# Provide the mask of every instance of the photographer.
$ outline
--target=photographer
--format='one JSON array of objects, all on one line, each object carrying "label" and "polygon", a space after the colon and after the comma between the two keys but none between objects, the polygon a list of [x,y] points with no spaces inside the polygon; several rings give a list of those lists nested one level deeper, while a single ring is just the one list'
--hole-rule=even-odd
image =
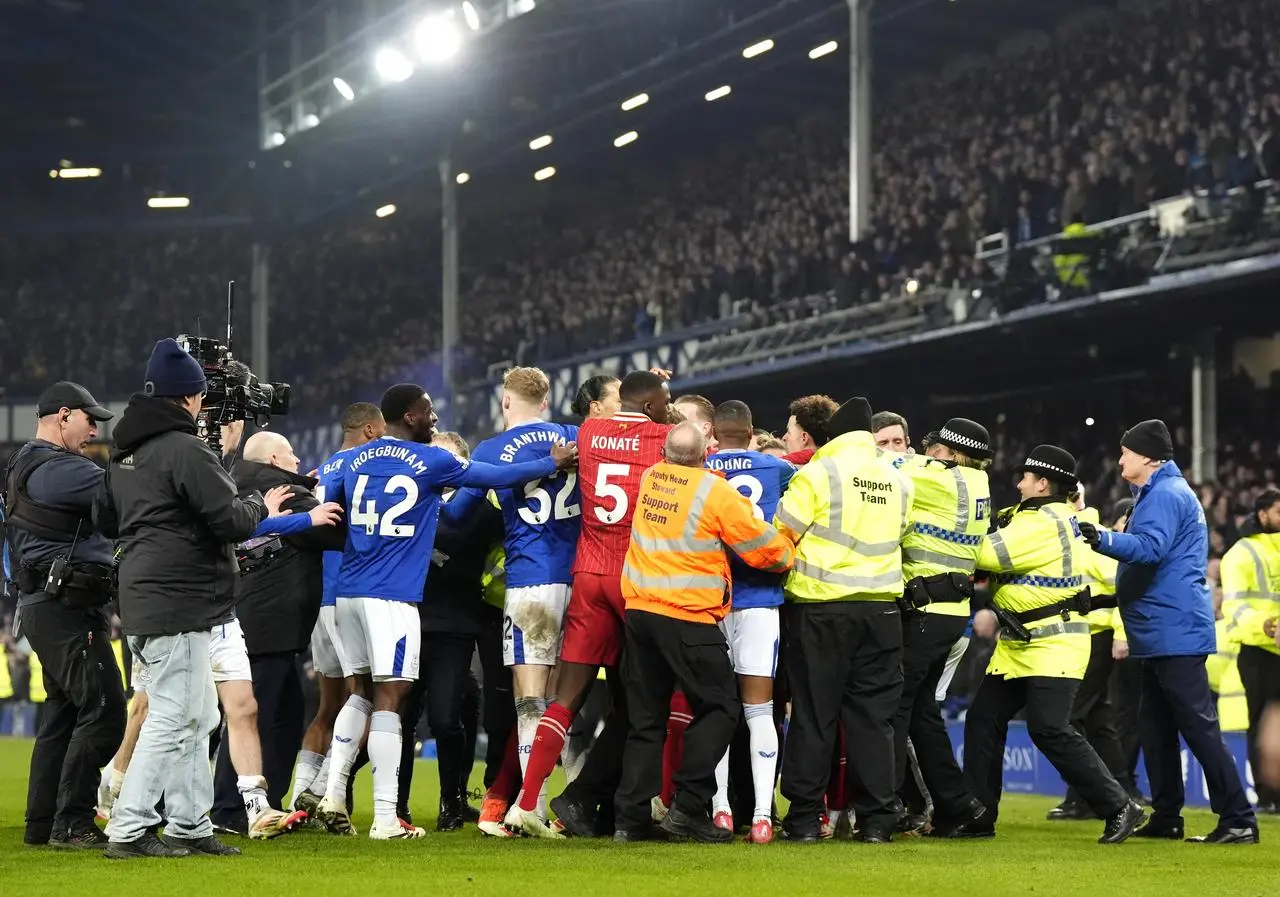
[{"label": "photographer", "polygon": [[83,454],[99,423],[113,418],[83,386],[63,381],[52,386],[38,398],[36,436],[12,456],[5,474],[5,519],[12,574],[20,596],[15,630],[25,634],[43,669],[46,704],[32,754],[24,839],[25,844],[91,848],[107,840],[93,823],[98,770],[109,762],[124,733],[125,701],[121,677],[110,643],[108,623],[103,608],[111,598],[112,542],[95,530],[89,515],[104,472]]},{"label": "photographer", "polygon": [[[221,855],[240,852],[217,842],[207,812],[214,798],[208,758],[208,740],[219,719],[210,653],[211,631],[233,621],[237,572],[233,544],[247,539],[270,511],[275,514],[289,493],[283,489],[241,498],[215,453],[198,436],[197,421],[207,384],[201,365],[170,338],[157,342],[146,368],[144,392],[133,397],[115,431],[110,467],[93,514],[102,533],[118,538],[121,620],[133,651],[149,675],[148,696],[151,705],[108,826],[107,857]],[[169,822],[163,842],[151,832],[162,821],[154,808],[163,793]]]},{"label": "photographer", "polygon": [[[318,616],[322,594],[322,552],[343,550],[347,533],[342,526],[327,525],[282,537],[281,546],[264,565],[239,577],[236,614],[244,634],[252,682],[248,703],[256,702],[256,738],[260,746],[261,770],[268,783],[266,792],[270,807],[280,807],[302,739],[305,707],[296,661],[298,654],[307,647]],[[290,493],[282,508],[299,517],[321,506],[312,493],[317,480],[298,473],[299,461],[287,439],[279,434],[263,431],[250,436],[232,472],[242,495],[284,486]],[[219,748],[215,776],[215,802],[211,815],[218,828],[247,833],[250,822],[239,789],[231,750],[237,733],[230,731]]]}]

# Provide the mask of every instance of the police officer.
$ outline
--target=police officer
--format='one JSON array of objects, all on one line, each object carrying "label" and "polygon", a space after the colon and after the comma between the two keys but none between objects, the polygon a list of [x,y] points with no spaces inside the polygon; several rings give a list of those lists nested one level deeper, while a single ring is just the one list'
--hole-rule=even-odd
[{"label": "police officer", "polygon": [[1004,751],[1010,719],[1025,708],[1028,735],[1069,784],[1107,822],[1099,843],[1120,843],[1130,836],[1144,816],[1070,721],[1075,694],[1088,663],[1091,644],[1081,569],[1087,551],[1066,496],[1075,488],[1075,458],[1060,447],[1039,444],[1018,469],[1022,475],[1016,486],[1023,499],[997,530],[982,539],[977,566],[991,574],[990,606],[975,613],[974,633],[982,638],[999,637],[986,674],[971,705],[965,724],[965,781],[987,809],[980,819],[946,833],[954,837],[994,837],[1002,780]]},{"label": "police officer", "polygon": [[[933,800],[935,821],[942,829],[976,821],[984,809],[965,786],[935,695],[953,646],[964,636],[968,623],[972,581],[980,543],[990,524],[990,490],[986,469],[993,458],[988,430],[970,419],[954,418],[927,438],[926,455],[897,455],[892,465],[911,478],[916,491],[902,547],[905,587],[900,607],[903,614],[903,691],[894,722],[895,780],[900,791],[906,786],[909,735],[921,777]],[[923,814],[906,813],[899,830],[918,831],[928,822]]]},{"label": "police officer", "polygon": [[880,458],[873,438],[871,408],[866,399],[857,396],[834,413],[828,426],[836,436],[818,448],[811,461],[794,475],[774,517],[779,532],[796,544],[797,559],[784,584],[782,659],[791,689],[792,715],[782,773],[782,793],[792,802],[784,826],[787,839],[811,843],[820,837],[824,794],[829,780],[838,720],[848,734],[848,765],[861,841],[887,844],[897,819],[894,768],[893,722],[902,691],[902,626],[897,603],[903,592],[901,544],[913,493],[911,481]]},{"label": "police officer", "polygon": [[25,634],[42,666],[47,699],[31,760],[24,841],[28,844],[94,848],[106,840],[94,824],[99,768],[107,765],[123,737],[126,705],[121,676],[110,644],[109,627],[103,608],[111,598],[112,541],[95,531],[91,518],[93,500],[104,477],[103,469],[83,455],[99,424],[114,417],[82,385],[64,381],[53,385],[38,398],[36,435],[11,458],[5,475],[7,533],[13,577],[19,589],[18,629]]}]

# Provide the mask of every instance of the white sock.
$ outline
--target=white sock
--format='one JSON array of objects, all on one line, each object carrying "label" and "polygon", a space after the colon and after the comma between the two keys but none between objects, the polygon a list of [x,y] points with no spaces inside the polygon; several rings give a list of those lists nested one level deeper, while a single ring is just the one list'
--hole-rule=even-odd
[{"label": "white sock", "polygon": [[323,764],[324,757],[317,753],[305,750],[300,750],[294,772],[294,780],[291,792],[292,800],[296,801],[298,795],[309,787],[316,777]]},{"label": "white sock", "polygon": [[121,771],[117,770],[113,767],[109,767],[110,771],[110,791],[113,799],[118,798],[121,790],[125,773]]},{"label": "white sock", "polygon": [[326,790],[331,802],[336,801],[345,806],[349,777],[360,747],[372,710],[371,701],[356,695],[350,695],[336,718],[330,752],[331,759]]},{"label": "white sock", "polygon": [[399,714],[389,711],[377,711],[371,715],[367,747],[373,779],[373,795],[375,823],[385,827],[396,826],[397,820],[398,780],[402,746],[401,723]]},{"label": "white sock", "polygon": [[243,800],[248,821],[251,825],[258,816],[270,807],[266,792],[267,782],[264,776],[238,776],[237,787]]},{"label": "white sock", "polygon": [[727,749],[715,768],[716,790],[712,800],[712,810],[713,816],[722,811],[731,812],[728,793],[730,751]]},{"label": "white sock", "polygon": [[331,762],[331,753],[327,753],[324,757],[323,762],[308,788],[312,793],[321,798],[326,794]]},{"label": "white sock", "polygon": [[[516,700],[518,747],[518,754],[523,778],[527,771],[527,766],[539,723],[546,710],[547,702],[545,698],[522,698]],[[546,783],[544,781],[538,797],[537,811],[542,818],[546,818],[547,810]]]},{"label": "white sock", "polygon": [[772,819],[772,802],[779,744],[777,732],[773,718],[773,701],[760,704],[744,704],[744,714],[748,728],[754,793],[754,819]]}]

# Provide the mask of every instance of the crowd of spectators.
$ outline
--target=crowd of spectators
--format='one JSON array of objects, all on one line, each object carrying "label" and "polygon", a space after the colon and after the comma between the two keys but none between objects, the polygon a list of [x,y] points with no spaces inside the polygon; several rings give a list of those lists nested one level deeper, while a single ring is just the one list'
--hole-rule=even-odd
[{"label": "crowd of spectators", "polygon": [[[990,61],[940,84],[907,83],[888,93],[875,117],[873,229],[852,245],[847,232],[847,155],[845,115],[822,110],[690,161],[678,171],[637,172],[636,182],[600,189],[595,202],[464,224],[463,240],[462,375],[480,375],[494,362],[540,363],[723,317],[736,307],[769,308],[811,293],[831,292],[839,309],[893,295],[908,275],[922,286],[963,284],[988,274],[972,252],[978,237],[1003,229],[1019,240],[1055,233],[1072,221],[1099,222],[1193,188],[1221,190],[1280,171],[1280,6],[1263,0],[1178,0],[1082,25],[1023,52]],[[133,390],[151,341],[164,334],[221,327],[225,280],[235,277],[247,286],[248,235],[238,230],[0,240],[0,381],[13,397],[35,394],[52,377],[73,376],[110,395]],[[346,221],[287,240],[273,249],[273,376],[293,380],[301,404],[328,407],[425,364],[439,348],[439,296],[431,258],[437,245],[433,215],[405,209],[391,219]]]}]

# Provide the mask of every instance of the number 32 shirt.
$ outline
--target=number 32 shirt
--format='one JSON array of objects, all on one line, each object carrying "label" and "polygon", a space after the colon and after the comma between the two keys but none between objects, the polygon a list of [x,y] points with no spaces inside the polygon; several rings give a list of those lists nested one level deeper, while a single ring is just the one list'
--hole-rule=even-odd
[{"label": "number 32 shirt", "polygon": [[[551,477],[532,480],[520,487],[495,490],[505,527],[504,549],[507,588],[517,588],[555,584],[570,584],[581,522],[580,498],[577,471],[559,471]],[[515,426],[479,444],[473,453],[475,462],[504,466],[529,462],[546,457],[552,445],[561,445],[578,440],[578,426],[533,421]],[[459,505],[463,513],[469,512],[467,505]]]},{"label": "number 32 shirt", "polygon": [[500,466],[462,461],[442,448],[385,436],[353,451],[346,459],[342,480],[349,532],[335,591],[339,597],[367,597],[414,603],[421,602],[433,548],[443,489],[451,487],[506,488],[556,474],[556,461],[548,454],[533,462]]},{"label": "number 32 shirt", "polygon": [[[723,449],[708,458],[706,467],[718,471],[752,504],[756,517],[767,522],[773,520],[779,502],[795,470],[792,464],[778,457],[749,450]],[[753,569],[730,552],[730,565],[733,582],[732,607],[736,609],[781,606],[784,601],[782,586],[784,575]]]}]

